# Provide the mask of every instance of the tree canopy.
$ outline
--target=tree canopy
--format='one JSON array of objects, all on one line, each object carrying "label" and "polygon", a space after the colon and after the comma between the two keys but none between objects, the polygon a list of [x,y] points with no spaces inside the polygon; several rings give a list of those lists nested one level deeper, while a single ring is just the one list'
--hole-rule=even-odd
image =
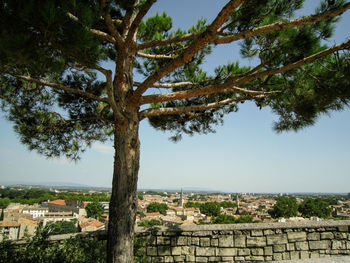
[{"label": "tree canopy", "polygon": [[279,218],[283,217],[287,218],[294,217],[298,215],[298,205],[297,201],[295,197],[281,197],[277,199],[277,202],[272,209],[271,209],[267,212],[274,218]]},{"label": "tree canopy", "polygon": [[98,202],[94,201],[94,202],[87,204],[85,208],[88,217],[91,217],[96,219],[100,219],[100,218],[104,212],[104,207]]},{"label": "tree canopy", "polygon": [[323,199],[321,198],[309,198],[311,197],[307,198],[301,203],[300,202],[298,210],[302,215],[304,217],[312,217],[327,218],[330,216],[331,210],[328,203]]},{"label": "tree canopy", "polygon": [[[187,29],[172,29],[172,18],[163,13],[144,19],[156,0],[79,0],[73,1],[43,0],[2,0],[0,4],[0,89],[1,108],[14,124],[14,129],[23,144],[48,157],[65,156],[74,160],[79,159],[82,152],[94,142],[114,141],[115,154],[108,234],[108,262],[132,262],[132,243],[137,203],[137,186],[140,152],[138,132],[140,122],[147,118],[155,129],[173,132],[172,140],[178,141],[183,134],[207,133],[214,131],[215,125],[222,123],[225,114],[237,112],[241,103],[252,100],[259,107],[270,107],[280,119],[273,125],[277,131],[297,130],[313,124],[321,114],[343,109],[349,103],[350,93],[349,84],[350,68],[348,51],[350,40],[328,47],[323,40],[330,39],[340,15],[350,8],[350,4],[344,0],[323,0],[313,14],[294,19],[295,13],[302,8],[304,0],[227,0],[220,11],[212,21],[201,20]],[[256,64],[250,67],[244,66],[238,61],[217,67],[212,75],[203,70],[204,58],[212,52],[212,46],[239,42],[242,59],[255,59]],[[113,62],[113,68],[105,67]]]},{"label": "tree canopy", "polygon": [[147,207],[147,212],[151,213],[156,212],[158,212],[162,214],[166,214],[166,211],[168,208],[167,204],[154,202],[152,203],[150,203]]}]

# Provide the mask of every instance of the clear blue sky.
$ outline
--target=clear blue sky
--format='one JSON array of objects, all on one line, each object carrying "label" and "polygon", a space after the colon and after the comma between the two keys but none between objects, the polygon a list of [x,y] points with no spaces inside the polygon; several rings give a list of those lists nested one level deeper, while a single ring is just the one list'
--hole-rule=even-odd
[{"label": "clear blue sky", "polygon": [[[268,108],[260,110],[253,104],[245,103],[238,113],[234,113],[226,117],[224,125],[217,127],[217,133],[190,137],[185,136],[183,140],[175,144],[169,141],[169,134],[156,131],[150,127],[147,121],[143,121],[140,129],[141,151],[141,166],[139,174],[139,188],[173,188],[192,187],[235,192],[350,192],[350,142],[349,138],[350,122],[350,110],[335,113],[320,118],[316,125],[296,133],[292,132],[277,134],[271,129],[275,117]],[[48,160],[34,152],[30,152],[21,144],[10,123],[0,115],[0,183],[17,182],[37,183],[46,182],[69,182],[89,185],[110,187],[112,178],[113,150],[110,144],[96,144],[82,156],[82,160],[76,163],[63,159]],[[218,11],[228,1],[198,0],[161,0],[151,9],[151,14],[164,11],[173,18],[174,28],[185,28],[194,24],[198,18],[206,18],[210,22]],[[229,45],[218,49],[207,59],[206,70],[211,72],[215,66],[231,61],[241,60],[235,47]],[[349,36],[350,12],[346,12],[337,29],[333,44],[342,42]],[[312,5],[317,1],[312,0],[307,3],[305,12],[310,14],[313,10]]]}]

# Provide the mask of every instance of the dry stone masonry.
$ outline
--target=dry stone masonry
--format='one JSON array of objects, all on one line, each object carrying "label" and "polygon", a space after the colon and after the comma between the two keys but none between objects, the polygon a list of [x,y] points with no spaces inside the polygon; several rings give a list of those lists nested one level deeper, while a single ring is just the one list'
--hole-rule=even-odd
[{"label": "dry stone masonry", "polygon": [[147,230],[141,229],[137,229],[137,236],[143,236],[146,240],[146,252],[148,257],[154,262],[251,262],[256,262],[327,257],[339,255],[350,255],[350,220],[342,221],[330,221],[287,223],[270,223],[248,224],[224,225],[183,226],[175,227],[160,227]]}]

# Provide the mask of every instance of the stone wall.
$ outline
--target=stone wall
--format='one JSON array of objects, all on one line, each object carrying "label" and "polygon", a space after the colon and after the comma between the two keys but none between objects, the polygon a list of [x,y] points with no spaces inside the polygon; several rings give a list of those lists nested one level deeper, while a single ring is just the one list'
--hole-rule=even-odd
[{"label": "stone wall", "polygon": [[146,254],[154,262],[254,262],[311,258],[328,257],[338,255],[350,255],[350,220],[338,221],[303,222],[293,223],[270,223],[248,224],[224,225],[183,226],[177,227],[161,227],[149,229],[137,229],[137,236],[143,236],[146,241]]}]

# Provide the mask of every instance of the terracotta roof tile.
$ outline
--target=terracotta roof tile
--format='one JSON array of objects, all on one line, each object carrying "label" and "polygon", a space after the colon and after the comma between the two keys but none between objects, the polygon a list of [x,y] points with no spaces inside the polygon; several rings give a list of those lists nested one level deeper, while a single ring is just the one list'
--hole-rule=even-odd
[{"label": "terracotta roof tile", "polygon": [[65,205],[64,206],[66,205],[66,201],[62,199],[56,199],[58,200],[49,201],[48,204]]}]

